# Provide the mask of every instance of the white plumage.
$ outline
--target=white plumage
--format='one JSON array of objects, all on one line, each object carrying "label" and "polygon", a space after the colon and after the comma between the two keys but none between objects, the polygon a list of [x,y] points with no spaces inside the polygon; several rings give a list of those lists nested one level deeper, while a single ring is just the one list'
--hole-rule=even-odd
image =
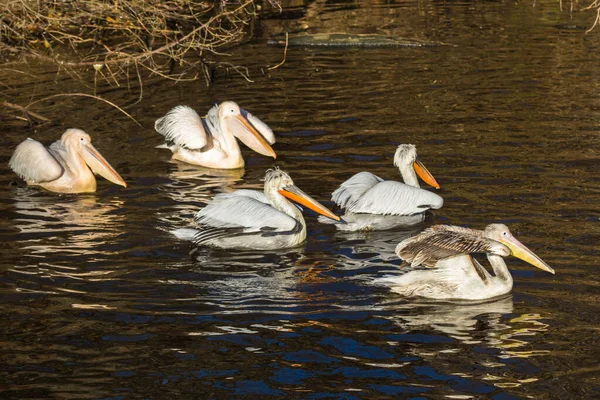
[{"label": "white plumage", "polygon": [[[440,188],[434,178],[418,159],[415,146],[408,144],[398,146],[394,158],[394,163],[399,169],[405,183],[385,180],[369,172],[359,172],[343,183],[332,193],[332,199],[340,208],[345,209],[346,214],[342,217],[346,224],[336,224],[337,229],[346,231],[389,229],[400,226],[408,226],[420,223],[424,220],[426,211],[432,209],[440,209],[443,205],[443,199],[439,195],[420,188],[418,183],[417,172],[421,178],[434,187]],[[365,216],[373,215],[370,224]],[[321,218],[320,222],[329,223],[335,223]],[[381,216],[389,216],[394,217],[389,220]]]},{"label": "white plumage", "polygon": [[[490,224],[483,231],[460,227],[441,225],[433,226],[418,234],[399,243],[396,249],[396,254],[414,269],[399,276],[390,276],[375,280],[375,284],[390,286],[392,290],[405,296],[417,296],[435,299],[454,300],[482,300],[504,295],[512,290],[513,280],[503,258],[512,255],[521,259],[540,269],[554,274],[554,270],[513,236],[504,224]],[[472,255],[477,253],[486,255],[494,274],[490,274]]]},{"label": "white plumage", "polygon": [[[211,135],[207,134],[200,117],[191,107],[181,105],[173,108],[163,117],[156,120],[155,125],[155,130],[166,137],[164,138],[171,148],[183,147],[192,150],[199,150],[206,146]],[[216,109],[216,106],[209,111],[209,115],[205,119],[209,122]]]},{"label": "white plumage", "polygon": [[251,193],[253,191],[247,190],[243,193],[224,193],[216,195],[210,203],[196,214],[195,221],[200,225],[206,225],[215,228],[225,228],[244,227],[244,233],[259,232],[261,229],[279,231],[291,231],[296,225],[296,220],[285,213],[272,207],[269,203],[263,202],[259,192]]},{"label": "white plumage", "polygon": [[45,147],[41,143],[30,138],[28,138],[18,145],[13,154],[9,162],[9,167],[18,175],[23,179],[33,184],[38,184],[53,181],[57,179],[63,174],[64,170],[57,158]]},{"label": "white plumage", "polygon": [[[306,225],[300,209],[290,202],[288,198],[300,203],[322,215],[339,220],[340,219],[315,200],[296,187],[287,173],[278,169],[266,171],[264,193],[250,190],[240,190],[230,193],[216,195],[207,206],[198,212],[195,218],[198,228],[193,234],[192,240],[196,245],[227,248],[267,250],[294,247],[303,243],[306,237]],[[188,230],[176,230],[175,235],[182,238],[192,237],[192,232]]]},{"label": "white plumage", "polygon": [[423,213],[430,209],[439,209],[443,204],[443,199],[437,194],[415,187],[392,181],[382,181],[368,190],[358,199],[346,208],[347,212],[354,213],[388,215],[402,215],[406,216]]},{"label": "white plumage", "polygon": [[165,137],[166,145],[157,146],[169,148],[173,153],[173,158],[187,163],[211,168],[232,169],[244,167],[244,162],[236,138],[258,153],[276,158],[276,155],[270,145],[275,142],[275,137],[272,131],[266,124],[231,101],[227,101],[211,108],[206,116],[202,118],[190,107],[181,105],[175,107],[155,122],[155,130]]},{"label": "white plumage", "polygon": [[117,185],[127,186],[123,179],[95,148],[91,143],[91,137],[81,129],[69,129],[62,135],[60,140],[56,141],[46,148],[40,143],[29,138],[18,145],[9,162],[9,167],[30,185],[38,185],[53,192],[70,193],[94,192],[96,188],[95,172]]}]

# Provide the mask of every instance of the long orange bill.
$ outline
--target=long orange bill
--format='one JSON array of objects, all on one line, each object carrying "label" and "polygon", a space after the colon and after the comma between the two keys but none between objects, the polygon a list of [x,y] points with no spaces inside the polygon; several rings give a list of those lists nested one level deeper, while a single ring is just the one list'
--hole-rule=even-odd
[{"label": "long orange bill", "polygon": [[248,120],[242,114],[236,116],[236,120],[243,125],[235,127],[232,130],[233,135],[240,139],[243,143],[255,151],[266,156],[276,158],[276,154],[270,145],[267,141]]},{"label": "long orange bill", "polygon": [[540,258],[515,238],[512,236],[499,242],[507,246],[510,250],[512,255],[538,268],[551,273],[555,274],[554,270]]},{"label": "long orange bill", "polygon": [[424,182],[437,189],[441,188],[440,187],[440,186],[437,182],[433,176],[421,162],[417,159],[413,164],[413,167],[415,171],[418,175]]},{"label": "long orange bill", "polygon": [[87,144],[83,149],[82,155],[87,165],[91,168],[93,172],[116,184],[127,187],[126,183],[123,179],[111,165],[107,161],[95,148],[92,144]]},{"label": "long orange bill", "polygon": [[336,215],[324,206],[306,194],[294,185],[289,185],[284,188],[277,191],[282,195],[289,199],[314,211],[317,213],[334,220],[340,221],[340,217]]}]

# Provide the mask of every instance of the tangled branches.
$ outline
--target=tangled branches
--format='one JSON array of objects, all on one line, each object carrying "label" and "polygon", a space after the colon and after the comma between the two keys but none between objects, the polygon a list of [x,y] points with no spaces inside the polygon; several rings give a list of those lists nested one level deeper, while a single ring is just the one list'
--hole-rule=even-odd
[{"label": "tangled branches", "polygon": [[595,0],[594,2],[587,7],[583,8],[583,10],[594,9],[595,9],[596,13],[596,17],[595,17],[593,25],[585,32],[588,33],[594,29],[599,23],[600,25],[600,0]]},{"label": "tangled branches", "polygon": [[171,0],[7,0],[0,8],[0,55],[19,55],[25,58],[32,57],[56,63],[60,68],[72,71],[83,68],[93,71],[95,75],[116,83],[134,71],[141,80],[140,69],[144,69],[168,79],[181,80],[194,80],[202,76],[210,83],[211,73],[206,60],[208,55],[217,54],[228,46],[238,43],[244,39],[250,22],[255,15],[254,0],[229,0],[205,1]]}]

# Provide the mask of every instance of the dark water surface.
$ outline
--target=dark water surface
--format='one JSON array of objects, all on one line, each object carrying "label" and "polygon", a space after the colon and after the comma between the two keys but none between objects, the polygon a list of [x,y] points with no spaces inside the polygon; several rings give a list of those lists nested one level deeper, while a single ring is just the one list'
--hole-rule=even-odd
[{"label": "dark water surface", "polygon": [[[441,2],[395,3],[318,1],[290,8],[260,21],[257,40],[234,51],[227,63],[248,65],[252,84],[235,73],[223,74],[207,89],[202,81],[177,85],[154,78],[145,81],[142,102],[127,108],[144,127],[140,128],[114,109],[89,99],[57,99],[34,109],[60,123],[37,130],[6,116],[2,117],[0,167],[3,260],[0,265],[0,358],[0,398],[270,398],[493,398],[599,398],[600,232],[600,39],[598,30],[586,35],[592,15],[559,10],[558,2]],[[515,259],[507,259],[515,280],[514,292],[506,298],[479,305],[441,304],[410,301],[370,284],[377,277],[397,273],[396,244],[412,232],[338,233],[307,215],[309,237],[304,248],[263,254],[200,250],[196,261],[188,255],[190,248],[170,235],[169,230],[188,226],[191,216],[216,193],[242,187],[259,188],[266,169],[276,164],[290,173],[300,188],[331,206],[328,195],[350,175],[366,169],[390,180],[399,177],[391,159],[398,143],[416,143],[423,162],[440,182],[445,203],[426,223],[451,223],[478,228],[500,221],[556,270],[555,277]],[[244,149],[247,165],[244,172],[221,175],[169,162],[170,152],[153,148],[162,142],[153,129],[154,120],[176,104],[188,104],[205,113],[214,101],[234,100],[270,125],[277,134],[277,162]],[[15,177],[6,164],[15,145],[28,136],[49,144],[69,126],[87,129],[97,147],[130,184],[126,190],[99,178],[97,194],[63,195],[10,185]],[[308,26],[310,32],[375,33],[441,41],[456,46],[416,49],[289,49],[285,64],[271,71],[265,68],[282,60],[283,49],[264,45],[268,36]],[[14,73],[4,84],[18,102],[75,89],[69,76],[31,69],[32,76]],[[132,87],[101,87],[98,93],[122,105],[135,103],[140,90],[132,81]]]}]

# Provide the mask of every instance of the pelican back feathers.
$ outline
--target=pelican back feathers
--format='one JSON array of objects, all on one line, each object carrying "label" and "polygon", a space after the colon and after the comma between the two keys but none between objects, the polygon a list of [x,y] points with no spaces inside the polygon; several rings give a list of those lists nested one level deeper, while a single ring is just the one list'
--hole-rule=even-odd
[{"label": "pelican back feathers", "polygon": [[[289,247],[303,229],[302,224],[292,217],[283,212],[276,209],[268,202],[268,198],[262,192],[247,190],[239,190],[231,193],[222,193],[215,196],[208,205],[197,213],[195,220],[199,228],[191,240],[197,245],[207,245],[225,248],[273,249],[284,247]],[[304,240],[304,236],[299,238],[300,242]]]},{"label": "pelican back feathers", "polygon": [[434,267],[441,260],[457,256],[478,253],[494,254],[502,256],[508,256],[511,252],[506,246],[499,242],[488,238],[484,235],[484,231],[455,226],[445,225],[435,225],[414,236],[399,243],[396,248],[397,255],[405,261],[414,266],[420,265],[428,267]]},{"label": "pelican back feathers", "polygon": [[370,189],[384,180],[369,172],[361,172],[356,174],[341,184],[339,188],[332,193],[332,200],[341,208],[347,208],[356,202]]},{"label": "pelican back feathers", "polygon": [[196,214],[195,218],[196,224],[219,228],[225,228],[242,227],[250,231],[254,230],[258,231],[266,227],[281,228],[285,230],[293,229],[296,224],[296,221],[282,212],[276,210],[269,204],[262,201],[262,196],[259,194],[252,196],[234,192],[217,194],[208,204]]},{"label": "pelican back feathers", "polygon": [[442,207],[443,203],[443,198],[436,194],[420,188],[393,181],[382,181],[368,190],[356,201],[347,207],[347,211],[353,213],[364,213],[386,215],[411,215],[425,212],[430,209],[438,209]]}]

